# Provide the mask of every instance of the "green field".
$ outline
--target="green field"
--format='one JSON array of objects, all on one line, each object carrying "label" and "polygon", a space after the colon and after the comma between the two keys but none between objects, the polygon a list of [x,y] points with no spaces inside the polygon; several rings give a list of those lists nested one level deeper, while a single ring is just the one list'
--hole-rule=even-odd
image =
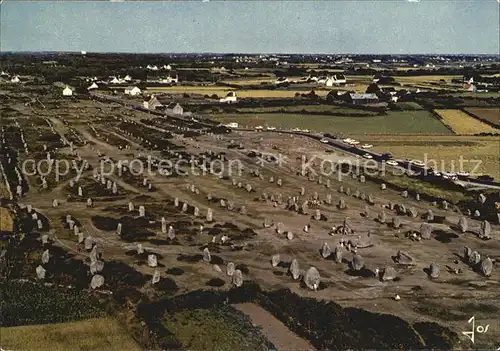
[{"label": "green field", "polygon": [[185,349],[194,350],[216,350],[220,351],[245,350],[261,350],[272,349],[271,345],[267,342],[258,329],[254,328],[250,322],[244,317],[242,313],[232,308],[233,307],[215,307],[211,309],[196,309],[186,310],[172,314],[166,314],[163,319],[164,326],[172,332],[183,345]]},{"label": "green field", "polygon": [[[357,115],[374,116],[378,114],[377,112],[339,106],[335,105],[320,104],[318,105],[304,105],[282,106],[258,107],[239,107],[234,110],[236,113],[248,114],[253,113],[261,114],[276,113],[302,113],[306,114],[309,113],[330,115],[328,114],[353,115],[353,114]],[[202,113],[213,113],[210,109],[201,110]],[[221,108],[227,108],[231,111],[232,106],[221,106]]]},{"label": "green field", "polygon": [[117,321],[111,318],[98,318],[81,321],[64,323],[24,326],[4,328],[0,328],[1,338],[1,345],[4,349],[15,350],[59,350],[63,351],[68,350],[125,350],[129,351],[136,350],[142,350],[139,346]]},{"label": "green field", "polygon": [[360,117],[339,117],[323,115],[312,115],[269,113],[245,114],[214,114],[209,117],[223,123],[236,122],[241,126],[254,127],[260,125],[286,129],[299,128],[319,132],[325,132],[347,134],[426,134],[448,135],[452,133],[441,122],[426,111],[403,111],[399,112],[390,112],[384,116]]}]

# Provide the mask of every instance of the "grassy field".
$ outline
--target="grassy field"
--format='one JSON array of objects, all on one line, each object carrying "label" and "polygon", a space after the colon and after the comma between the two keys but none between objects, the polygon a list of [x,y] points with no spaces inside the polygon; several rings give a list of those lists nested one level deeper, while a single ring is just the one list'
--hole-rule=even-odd
[{"label": "grassy field", "polygon": [[125,350],[129,351],[141,349],[131,336],[127,334],[117,321],[111,318],[98,318],[81,321],[65,323],[23,326],[4,328],[0,328],[1,340],[1,346],[6,350],[59,350],[63,351],[68,350]]},{"label": "grassy field", "polygon": [[466,135],[482,133],[497,133],[498,131],[494,128],[468,115],[462,111],[458,110],[450,109],[441,109],[435,110],[443,119],[445,124],[449,126],[458,134],[462,134]]},{"label": "grassy field", "polygon": [[374,145],[374,151],[381,152],[391,152],[395,158],[403,158],[424,160],[427,158],[429,166],[433,166],[430,160],[434,160],[438,163],[438,168],[447,171],[452,171],[452,167],[458,172],[460,156],[465,160],[470,160],[470,162],[463,162],[464,171],[472,172],[477,162],[481,162],[476,172],[480,174],[488,174],[498,179],[500,178],[500,170],[498,148],[498,137],[468,136],[420,136],[416,135],[411,137],[401,136],[381,136],[373,135],[367,136],[359,135],[359,137],[353,136],[362,142],[367,142]]},{"label": "grassy field", "polygon": [[241,108],[237,108],[237,113],[284,113],[282,112],[291,113],[300,113],[304,112],[336,114],[362,114],[368,116],[378,115],[375,112],[358,109],[350,108],[344,108],[339,106],[333,105],[327,105],[323,104],[321,105],[307,105],[285,106],[263,107]]},{"label": "grassy field", "polygon": [[7,208],[1,207],[0,208],[0,232],[12,232],[13,230],[13,219],[10,212]]},{"label": "grassy field", "polygon": [[251,323],[242,319],[240,312],[228,307],[222,308],[185,310],[174,314],[165,314],[163,321],[165,327],[175,334],[176,338],[181,342],[186,349],[193,350],[216,350],[220,351],[245,350],[267,350],[268,346],[265,340],[260,333],[252,327]]},{"label": "grassy field", "polygon": [[277,113],[239,114],[230,114],[212,115],[209,117],[224,123],[233,122],[237,122],[242,126],[254,127],[260,125],[287,129],[298,128],[306,128],[312,131],[321,132],[340,133],[345,135],[358,134],[396,134],[400,133],[409,134],[430,134],[447,135],[451,133],[441,122],[426,111],[403,111],[399,112],[390,112],[385,116],[361,117],[335,117],[324,115],[281,114]]},{"label": "grassy field", "polygon": [[[293,98],[297,92],[302,94],[308,92],[303,90],[275,90],[267,89],[257,90],[243,89],[239,90],[217,86],[174,86],[170,87],[147,87],[147,94],[153,93],[188,94],[209,95],[216,94],[220,97],[225,96],[230,91],[236,91],[238,97],[243,98]],[[320,96],[326,96],[330,90],[317,90],[316,94]]]},{"label": "grassy field", "polygon": [[486,120],[497,125],[500,129],[500,108],[466,108],[465,110],[475,115],[484,120]]}]

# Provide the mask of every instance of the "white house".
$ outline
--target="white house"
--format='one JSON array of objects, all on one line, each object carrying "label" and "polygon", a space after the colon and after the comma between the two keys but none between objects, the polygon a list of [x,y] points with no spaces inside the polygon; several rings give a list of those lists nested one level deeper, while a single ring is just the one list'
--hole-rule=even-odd
[{"label": "white house", "polygon": [[117,77],[113,77],[113,78],[110,82],[110,84],[120,84],[121,82]]},{"label": "white house", "polygon": [[133,79],[132,78],[130,75],[126,75],[123,79],[124,81],[129,82]]},{"label": "white house", "polygon": [[124,94],[132,96],[136,96],[140,94],[141,94],[141,90],[138,87],[134,86],[135,87],[129,87],[125,88]]},{"label": "white house", "polygon": [[17,76],[14,77],[10,80],[12,84],[13,83],[19,83],[20,81],[19,77]]},{"label": "white house", "polygon": [[171,65],[168,64],[168,65],[165,66],[164,64],[163,68],[166,70],[171,70],[172,69]]},{"label": "white house", "polygon": [[144,108],[154,110],[157,108],[155,107],[159,107],[163,106],[159,101],[155,95],[151,95],[150,99],[143,102],[143,104]]},{"label": "white house", "polygon": [[147,65],[147,69],[154,71],[157,71],[158,69],[159,68],[155,65]]},{"label": "white house", "polygon": [[344,75],[338,74],[340,75],[336,75],[327,77],[327,79],[325,83],[326,86],[329,87],[336,85],[346,84],[347,82],[347,81]]},{"label": "white house", "polygon": [[86,89],[89,90],[98,89],[98,85],[94,82]]},{"label": "white house", "polygon": [[63,90],[62,92],[63,96],[72,96],[73,94],[73,93],[72,89],[68,86],[66,86]]},{"label": "white house", "polygon": [[168,106],[167,105],[166,112],[167,114],[182,115],[184,112],[183,108],[180,104],[171,102]]},{"label": "white house", "polygon": [[175,78],[170,76],[167,77],[161,80],[160,79],[160,83],[167,84],[174,83],[178,83],[178,75],[176,75]]},{"label": "white house", "polygon": [[237,92],[231,91],[227,93],[226,97],[219,99],[220,103],[235,103],[237,102],[237,98],[236,93]]},{"label": "white house", "polygon": [[225,126],[229,128],[238,128],[239,124],[238,126],[238,123],[234,122],[232,122],[225,125]]}]

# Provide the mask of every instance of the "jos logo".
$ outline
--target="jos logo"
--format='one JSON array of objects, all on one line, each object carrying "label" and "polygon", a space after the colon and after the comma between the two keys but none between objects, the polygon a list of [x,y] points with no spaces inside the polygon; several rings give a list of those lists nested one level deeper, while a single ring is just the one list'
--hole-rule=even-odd
[{"label": "jos logo", "polygon": [[462,334],[467,336],[472,342],[473,344],[475,341],[475,332],[479,333],[480,334],[485,333],[487,332],[490,325],[489,324],[485,326],[479,325],[476,328],[475,323],[475,315],[468,320],[468,323],[472,323],[472,331],[468,332],[462,332]]}]

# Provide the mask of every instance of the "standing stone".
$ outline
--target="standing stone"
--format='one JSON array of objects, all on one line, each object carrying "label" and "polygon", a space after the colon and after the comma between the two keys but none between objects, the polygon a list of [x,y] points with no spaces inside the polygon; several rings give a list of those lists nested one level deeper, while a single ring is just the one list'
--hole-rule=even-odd
[{"label": "standing stone", "polygon": [[321,221],[321,213],[319,209],[316,209],[315,212],[314,219],[319,221],[320,219]]},{"label": "standing stone", "polygon": [[276,230],[277,234],[283,234],[284,232],[284,227],[283,223],[279,222],[276,226]]},{"label": "standing stone", "polygon": [[383,273],[382,276],[382,280],[385,281],[393,280],[395,279],[397,275],[396,271],[393,267],[389,266],[385,268]]},{"label": "standing stone", "polygon": [[462,216],[459,220],[458,223],[458,227],[461,232],[464,233],[468,230],[468,225],[467,218]]},{"label": "standing stone", "polygon": [[188,208],[188,204],[185,202],[184,202],[181,209],[182,212],[187,212]]},{"label": "standing stone", "polygon": [[80,243],[80,244],[84,242],[85,239],[84,236],[83,232],[79,232],[78,235],[78,243]]},{"label": "standing stone", "polygon": [[344,187],[341,185],[339,188],[339,193],[344,193]]},{"label": "standing stone", "polygon": [[375,202],[374,198],[372,194],[370,194],[369,193],[368,198],[367,200],[370,205],[374,205],[375,203]]},{"label": "standing stone", "polygon": [[360,175],[360,178],[359,179],[361,183],[365,183],[366,181],[366,179],[364,175]]},{"label": "standing stone", "polygon": [[169,226],[167,234],[167,238],[171,240],[174,240],[176,238],[176,234],[174,228],[171,226]]},{"label": "standing stone", "polygon": [[298,261],[294,258],[295,259],[292,259],[289,269],[289,271],[293,279],[295,280],[299,279],[300,275],[300,270]]},{"label": "standing stone", "polygon": [[342,263],[343,249],[344,248],[340,245],[337,245],[334,251],[334,261],[337,263]]},{"label": "standing stone", "polygon": [[243,283],[243,276],[241,270],[237,269],[234,272],[232,279],[233,284],[237,287],[241,287]]},{"label": "standing stone", "polygon": [[401,195],[403,198],[407,198],[408,196],[408,192],[409,191],[405,190],[401,193]]},{"label": "standing stone", "polygon": [[468,247],[464,247],[464,259],[469,260],[470,255],[472,254],[472,250]]},{"label": "standing stone", "polygon": [[97,274],[92,277],[92,279],[90,285],[92,289],[96,289],[104,285],[104,277],[101,275],[97,275]]},{"label": "standing stone", "polygon": [[140,207],[139,205],[139,215],[140,217],[144,217],[145,215],[145,208],[142,204]]},{"label": "standing stone", "polygon": [[440,266],[436,263],[433,263],[430,265],[429,272],[430,277],[435,279],[439,277],[440,270]]},{"label": "standing stone", "polygon": [[493,267],[493,265],[492,261],[488,256],[487,258],[482,260],[481,262],[480,269],[482,274],[487,277],[491,275]]},{"label": "standing stone", "polygon": [[235,271],[235,264],[232,262],[230,262],[227,264],[226,271],[227,276],[233,276]]},{"label": "standing stone", "polygon": [[327,194],[326,197],[325,203],[329,205],[333,204],[332,203],[332,196],[331,194]]},{"label": "standing stone", "polygon": [[418,192],[415,196],[416,201],[420,201],[420,195]]},{"label": "standing stone", "polygon": [[475,218],[479,218],[481,215],[479,210],[475,210],[474,212],[474,216]]},{"label": "standing stone", "polygon": [[300,191],[300,195],[303,196],[305,195],[305,188],[303,187],[301,187]]},{"label": "standing stone", "polygon": [[92,199],[90,198],[88,198],[86,204],[87,207],[92,207],[93,203]]},{"label": "standing stone", "polygon": [[280,259],[280,255],[278,254],[276,254],[271,257],[271,263],[273,267],[277,267],[281,261]]},{"label": "standing stone", "polygon": [[97,245],[95,245],[92,249],[92,251],[90,253],[90,261],[93,262],[97,261],[98,260],[98,256]]},{"label": "standing stone", "polygon": [[282,179],[280,178],[278,178],[277,183],[277,184],[280,188],[282,185]]},{"label": "standing stone", "polygon": [[213,218],[213,214],[212,209],[208,208],[207,210],[206,219],[207,222],[212,222]]},{"label": "standing stone", "polygon": [[134,204],[131,202],[129,202],[128,207],[128,211],[130,212],[134,211]]},{"label": "standing stone", "polygon": [[351,268],[356,271],[357,271],[361,270],[364,266],[364,262],[363,258],[359,255],[354,255],[354,256],[351,262]]},{"label": "standing stone", "polygon": [[37,227],[39,230],[43,229],[43,224],[41,220],[39,218],[37,221]]},{"label": "standing stone", "polygon": [[392,219],[392,224],[395,229],[399,229],[401,226],[401,221],[399,217],[398,216],[394,216]]},{"label": "standing stone", "polygon": [[47,264],[49,262],[50,258],[50,254],[48,249],[46,250],[42,253],[42,262],[43,264]]},{"label": "standing stone", "polygon": [[90,268],[90,273],[93,275],[102,271],[104,267],[104,262],[99,260],[96,261],[92,262],[91,261]]},{"label": "standing stone", "polygon": [[92,246],[94,245],[94,241],[91,236],[89,236],[85,238],[85,250],[92,250]]},{"label": "standing stone", "polygon": [[116,182],[113,182],[112,187],[112,192],[113,194],[117,194],[117,186]]},{"label": "standing stone", "polygon": [[431,225],[427,223],[422,223],[420,227],[420,234],[423,239],[430,239],[433,229]]},{"label": "standing stone", "polygon": [[80,231],[78,226],[76,224],[73,228],[74,234],[75,236],[79,234]]},{"label": "standing stone", "polygon": [[489,222],[485,220],[483,220],[481,224],[479,235],[480,238],[483,239],[490,239],[491,237],[491,226]]},{"label": "standing stone", "polygon": [[247,210],[246,206],[242,205],[239,211],[239,212],[241,215],[245,215],[247,214]]},{"label": "standing stone", "polygon": [[481,204],[484,204],[485,203],[487,199],[485,195],[481,193],[480,195],[479,193],[478,199]]},{"label": "standing stone", "polygon": [[161,220],[161,231],[163,234],[167,233],[167,225],[165,217],[162,217]]},{"label": "standing stone", "polygon": [[195,206],[193,210],[193,215],[194,217],[198,217],[199,216],[199,212],[200,212],[199,208]]},{"label": "standing stone", "polygon": [[157,258],[155,254],[149,254],[148,257],[148,266],[151,267],[157,267],[158,263],[157,265]]},{"label": "standing stone", "polygon": [[221,273],[222,273],[222,270],[219,265],[215,264],[214,263],[213,267],[216,272]]},{"label": "standing stone", "polygon": [[30,213],[32,212],[32,205],[30,204],[28,204],[26,208],[27,208],[27,212]]},{"label": "standing stone", "polygon": [[180,198],[176,197],[174,199],[174,206],[177,207],[179,206],[179,199]]},{"label": "standing stone", "polygon": [[473,266],[479,263],[481,259],[481,258],[480,254],[476,251],[474,251],[470,254],[469,259],[469,264]]},{"label": "standing stone", "polygon": [[121,236],[122,230],[122,224],[120,223],[117,224],[116,232],[118,236]]},{"label": "standing stone", "polygon": [[45,279],[46,271],[41,265],[40,265],[36,267],[36,271],[37,277],[40,281],[41,280]]},{"label": "standing stone", "polygon": [[384,211],[381,211],[383,212],[379,213],[378,217],[378,221],[383,224],[386,222],[386,215]]},{"label": "standing stone", "polygon": [[351,194],[351,190],[352,189],[348,188],[345,190],[345,194],[348,196],[352,195]]},{"label": "standing stone", "polygon": [[382,189],[380,190],[386,190],[387,188],[386,184],[384,183],[382,183],[380,188]]},{"label": "standing stone", "polygon": [[56,199],[54,199],[52,204],[53,208],[57,208],[59,204],[58,205],[58,200]]},{"label": "standing stone", "polygon": [[353,197],[358,198],[360,198],[360,194],[361,194],[358,188],[353,195]]},{"label": "standing stone", "polygon": [[327,259],[331,254],[331,250],[328,244],[325,242],[322,247],[321,252],[322,257],[325,259]]},{"label": "standing stone", "polygon": [[42,243],[43,245],[48,244],[49,239],[48,235],[44,234],[46,235],[43,235],[41,239],[42,239]]},{"label": "standing stone", "polygon": [[327,179],[326,182],[325,186],[326,188],[330,188],[331,187],[331,183],[330,179]]},{"label": "standing stone", "polygon": [[139,255],[144,253],[143,245],[140,243],[138,243],[137,246],[137,254],[139,254]]},{"label": "standing stone", "polygon": [[161,276],[160,272],[156,269],[155,268],[152,279],[152,283],[153,285],[159,282],[161,277]]},{"label": "standing stone", "polygon": [[265,217],[264,220],[263,226],[264,228],[268,228],[272,226],[272,224],[269,218],[267,217]]},{"label": "standing stone", "polygon": [[292,232],[290,231],[289,230],[286,234],[286,238],[289,240],[293,240],[294,236]]},{"label": "standing stone", "polygon": [[205,248],[203,251],[203,260],[206,262],[210,262],[211,260],[211,256],[210,252],[208,248]]},{"label": "standing stone", "polygon": [[430,209],[429,208],[426,214],[426,220],[429,222],[434,220],[434,215],[432,210]]},{"label": "standing stone", "polygon": [[411,217],[416,218],[418,215],[418,213],[415,208],[411,207],[408,210],[408,215]]},{"label": "standing stone", "polygon": [[310,267],[306,272],[304,278],[304,282],[307,287],[312,290],[315,291],[319,288],[321,278],[319,273],[317,269],[314,267]]},{"label": "standing stone", "polygon": [[443,200],[442,203],[442,207],[444,210],[448,210],[448,206],[449,206],[448,202],[445,200]]},{"label": "standing stone", "polygon": [[83,191],[81,186],[78,186],[78,196],[81,197],[83,196]]},{"label": "standing stone", "polygon": [[346,209],[346,204],[344,198],[340,198],[338,205],[338,208],[341,209]]}]

